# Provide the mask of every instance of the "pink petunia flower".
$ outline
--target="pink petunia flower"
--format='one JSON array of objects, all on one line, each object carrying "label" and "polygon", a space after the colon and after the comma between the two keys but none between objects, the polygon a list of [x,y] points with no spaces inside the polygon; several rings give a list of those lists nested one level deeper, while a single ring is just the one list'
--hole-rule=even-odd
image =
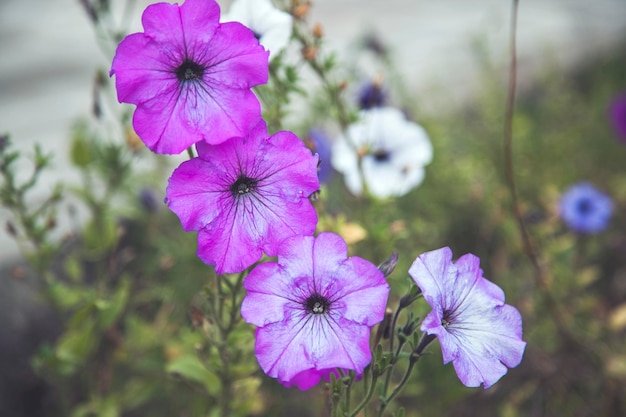
[{"label": "pink petunia flower", "polygon": [[317,173],[317,155],[312,155],[299,138],[290,132],[279,132],[270,137],[262,120],[246,137],[235,137],[219,145],[209,145],[203,142],[197,145],[199,157],[184,162],[172,173],[166,192],[166,204],[180,219],[185,231],[198,231],[198,255],[204,262],[215,266],[217,273],[233,273],[242,271],[260,259],[263,251],[270,256],[276,255],[279,242],[295,234],[313,235],[317,221],[317,215],[308,197],[319,188]]},{"label": "pink petunia flower", "polygon": [[144,32],[128,35],[118,46],[110,73],[116,76],[116,86],[119,101],[137,105],[133,118],[134,129],[147,146],[156,153],[177,154],[199,141],[218,144],[234,136],[245,136],[261,119],[260,103],[250,88],[268,81],[268,52],[261,46],[251,30],[237,22],[219,23],[220,9],[215,0],[187,0],[182,4],[159,3],[148,6],[142,16]]},{"label": "pink petunia flower", "polygon": [[458,377],[465,386],[476,387],[483,383],[485,390],[498,381],[507,371],[507,367],[511,368],[517,366],[521,361],[526,344],[522,339],[522,319],[517,309],[504,303],[504,293],[498,286],[484,278],[479,265],[480,259],[471,254],[466,254],[453,263],[451,250],[447,247],[424,253],[416,259],[409,270],[410,275],[420,288],[426,301],[433,309],[423,320],[421,330],[438,338],[443,355],[444,363],[452,362]]},{"label": "pink petunia flower", "polygon": [[246,321],[257,326],[255,352],[260,366],[268,376],[273,377],[286,386],[295,385],[303,391],[315,385],[323,378],[327,379],[337,369],[354,370],[359,376],[372,359],[369,345],[370,329],[383,319],[389,290],[383,274],[375,265],[359,257],[347,257],[347,246],[341,237],[331,233],[322,233],[316,238],[309,236],[296,236],[286,239],[278,248],[278,262],[263,263],[255,267],[243,282],[247,292],[242,304],[241,313]]}]

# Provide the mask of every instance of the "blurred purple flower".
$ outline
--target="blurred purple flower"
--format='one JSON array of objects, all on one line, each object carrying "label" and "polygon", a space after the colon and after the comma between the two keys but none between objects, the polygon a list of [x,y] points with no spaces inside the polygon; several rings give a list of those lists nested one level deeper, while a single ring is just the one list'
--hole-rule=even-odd
[{"label": "blurred purple flower", "polygon": [[331,159],[331,142],[327,135],[321,129],[312,129],[308,132],[307,139],[307,146],[315,153],[319,154],[319,161],[318,174],[320,183],[325,183],[329,181],[333,173],[332,167],[330,163]]},{"label": "blurred purple flower", "polygon": [[504,303],[504,293],[498,286],[483,277],[479,258],[471,254],[466,254],[453,263],[451,248],[445,247],[440,249],[424,253],[417,258],[409,269],[409,273],[422,291],[424,298],[433,309],[423,320],[421,330],[438,338],[445,363],[452,362],[458,377],[464,385],[472,387],[484,385],[485,390],[498,381],[507,371],[507,367],[511,368],[517,366],[521,361],[526,344],[522,339],[522,319],[517,309]]},{"label": "blurred purple flower", "polygon": [[360,109],[367,110],[376,107],[383,107],[386,102],[386,93],[382,86],[381,82],[376,81],[365,84],[362,88],[359,93],[358,101]]},{"label": "blurred purple flower", "polygon": [[311,388],[323,378],[327,379],[338,368],[355,371],[358,376],[371,361],[370,338],[370,329],[383,319],[389,290],[382,272],[373,264],[359,257],[347,257],[347,246],[341,237],[331,233],[322,233],[316,238],[309,236],[296,236],[286,239],[278,248],[278,262],[261,263],[247,276],[244,282],[247,294],[242,303],[241,313],[246,321],[257,326],[255,352],[260,365],[266,374],[287,386],[295,385],[303,390]]},{"label": "blurred purple flower", "polygon": [[145,187],[140,190],[139,196],[139,200],[142,207],[148,212],[153,213],[157,211],[158,207],[157,198],[153,189]]},{"label": "blurred purple flower", "polygon": [[616,97],[615,97],[610,106],[609,112],[612,125],[616,133],[621,141],[626,142],[626,93],[624,93]]},{"label": "blurred purple flower", "polygon": [[318,217],[308,197],[319,188],[317,173],[317,156],[313,156],[300,139],[291,132],[281,131],[268,138],[265,122],[261,121],[248,137],[235,137],[219,145],[209,145],[203,142],[197,144],[199,156],[184,162],[172,173],[166,192],[166,204],[180,219],[185,231],[198,230],[198,255],[206,264],[214,265],[217,273],[233,273],[242,271],[260,259],[263,251],[270,256],[275,256],[280,242],[286,238],[298,234],[310,235],[314,233]]},{"label": "blurred purple flower", "polygon": [[560,204],[560,215],[564,222],[573,230],[581,233],[592,234],[600,232],[606,228],[612,215],[613,207],[613,203],[610,197],[596,189],[594,186],[587,182],[581,182],[570,187],[562,196]]},{"label": "blurred purple flower", "polygon": [[251,30],[237,22],[219,24],[220,10],[215,0],[186,0],[182,5],[165,3],[152,4],[144,10],[142,21],[145,32],[128,35],[118,46],[109,75],[115,75],[118,101],[137,105],[133,118],[133,126],[137,134],[153,152],[176,155],[200,140],[216,145],[234,136],[243,136],[258,123],[261,117],[260,103],[250,88],[268,81],[268,54],[259,43]]}]

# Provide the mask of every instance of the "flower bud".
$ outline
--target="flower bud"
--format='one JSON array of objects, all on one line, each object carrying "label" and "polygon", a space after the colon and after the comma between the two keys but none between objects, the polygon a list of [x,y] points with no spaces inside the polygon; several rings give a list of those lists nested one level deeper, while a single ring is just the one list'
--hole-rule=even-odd
[{"label": "flower bud", "polygon": [[314,61],[317,56],[318,52],[318,48],[314,46],[308,45],[309,46],[305,46],[302,50],[302,54],[303,58],[307,61]]},{"label": "flower bud", "polygon": [[318,23],[314,25],[313,30],[313,36],[318,39],[323,37],[323,29],[321,25],[321,24]]},{"label": "flower bud", "polygon": [[378,266],[379,270],[383,273],[385,277],[387,277],[392,273],[396,266],[398,261],[398,254],[394,252],[384,261]]}]

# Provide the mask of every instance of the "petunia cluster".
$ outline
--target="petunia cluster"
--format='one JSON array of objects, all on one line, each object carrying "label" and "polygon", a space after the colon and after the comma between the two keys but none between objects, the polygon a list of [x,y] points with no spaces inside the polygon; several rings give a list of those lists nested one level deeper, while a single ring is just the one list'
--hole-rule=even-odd
[{"label": "petunia cluster", "polygon": [[[255,355],[264,372],[285,385],[307,389],[347,370],[360,376],[371,362],[370,332],[384,317],[390,289],[383,271],[365,259],[348,255],[348,246],[340,236],[326,232],[315,236],[318,216],[309,197],[320,188],[319,155],[311,152],[295,134],[286,130],[270,134],[261,115],[261,104],[251,88],[267,82],[269,53],[278,54],[291,36],[291,16],[274,8],[268,0],[235,0],[228,15],[220,17],[220,9],[215,0],[185,0],[183,4],[156,3],[147,7],[142,15],[143,32],[131,34],[119,43],[110,73],[115,79],[119,101],[135,105],[132,126],[145,145],[156,153],[177,154],[187,149],[192,157],[178,166],[170,176],[164,202],[177,215],[184,230],[197,232],[197,256],[220,274],[248,272],[243,284],[247,292],[240,309],[244,320],[256,326]],[[463,384],[491,386],[510,368],[520,363],[525,344],[521,339],[521,318],[516,309],[504,303],[504,295],[498,287],[483,278],[476,256],[467,255],[452,264],[449,248],[420,255],[409,271],[434,311],[424,319],[422,330],[439,338],[446,363],[452,360]],[[374,196],[387,197],[403,195],[422,181],[425,166],[432,159],[432,146],[424,130],[396,109],[372,104],[334,146],[332,154],[322,134],[312,131],[310,140],[322,156],[322,170],[330,163],[345,175],[348,187],[355,195],[362,192],[364,182]],[[275,262],[260,262],[264,255],[277,258]]]},{"label": "petunia cluster", "polygon": [[[374,264],[357,257],[347,258],[347,244],[338,236],[326,233],[313,238],[318,218],[309,196],[319,189],[318,155],[312,153],[294,133],[283,131],[270,135],[261,116],[261,105],[251,88],[268,80],[268,50],[278,53],[290,36],[291,16],[272,8],[270,1],[235,1],[229,15],[220,20],[220,10],[215,0],[186,0],[182,5],[163,3],[152,4],[143,13],[144,32],[127,36],[120,44],[112,64],[111,75],[115,75],[119,101],[136,105],[132,125],[143,142],[155,153],[173,154],[194,146],[197,156],[180,164],[170,176],[164,201],[179,218],[184,230],[197,232],[199,258],[213,266],[218,274],[242,272],[257,263],[263,255],[278,256],[278,263],[261,263],[246,277],[245,286],[249,291],[241,309],[244,318],[257,326],[256,354],[262,369],[282,383],[306,389],[329,377],[337,368],[361,372],[370,363],[369,332],[383,318],[389,288],[383,275]],[[362,296],[370,301],[361,307]]]}]

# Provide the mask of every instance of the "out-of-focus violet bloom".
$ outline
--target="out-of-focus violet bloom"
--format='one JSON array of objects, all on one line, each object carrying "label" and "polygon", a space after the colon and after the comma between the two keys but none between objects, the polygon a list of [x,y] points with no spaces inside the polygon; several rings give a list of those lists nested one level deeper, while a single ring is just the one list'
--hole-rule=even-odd
[{"label": "out-of-focus violet bloom", "polygon": [[200,140],[216,145],[234,136],[245,136],[261,119],[261,105],[250,88],[256,85],[266,83],[268,78],[268,55],[250,30],[238,22],[219,24],[220,10],[215,0],[187,0],[182,4],[157,3],[146,7],[142,17],[144,32],[128,35],[118,46],[110,73],[116,77],[118,101],[137,105],[133,118],[133,127],[144,143],[155,153],[177,154]]},{"label": "out-of-focus violet bloom", "polygon": [[360,109],[366,110],[377,107],[382,107],[386,102],[386,93],[381,83],[376,81],[365,84],[360,90],[358,100]]},{"label": "out-of-focus violet bloom", "polygon": [[330,179],[333,173],[331,163],[331,143],[329,138],[322,130],[316,129],[312,129],[308,132],[307,139],[307,145],[313,152],[318,154],[319,158],[318,176],[319,176],[320,183],[327,183]]},{"label": "out-of-focus violet bloom", "polygon": [[603,193],[587,182],[581,182],[570,187],[563,195],[560,202],[560,215],[564,222],[573,230],[580,233],[591,234],[598,233],[606,228],[612,215],[613,207],[613,203],[610,197]]},{"label": "out-of-focus violet bloom", "polygon": [[292,33],[292,25],[293,19],[291,15],[273,6],[270,0],[235,0],[230,7],[229,12],[222,15],[222,22],[237,21],[243,24],[252,30],[259,41],[270,53],[270,59],[274,58],[280,52],[287,47]]},{"label": "out-of-focus violet bloom", "polygon": [[153,189],[146,187],[141,189],[139,196],[139,200],[142,207],[148,212],[153,213],[158,210],[158,205],[157,198]]},{"label": "out-of-focus violet bloom", "polygon": [[452,362],[458,377],[464,385],[471,387],[483,385],[486,390],[507,373],[507,368],[515,367],[521,362],[526,344],[522,339],[522,318],[517,309],[505,303],[504,293],[498,286],[483,277],[479,258],[471,254],[466,254],[453,263],[451,248],[446,247],[425,253],[417,258],[409,269],[409,273],[421,290],[425,299],[433,309],[423,320],[421,330],[438,338],[445,363]]},{"label": "out-of-focus violet bloom", "polygon": [[266,374],[287,386],[295,385],[304,390],[316,385],[322,378],[327,379],[337,368],[355,371],[359,376],[371,361],[370,338],[370,329],[383,320],[389,289],[382,272],[373,264],[359,257],[347,257],[347,246],[341,237],[331,233],[322,233],[316,238],[309,236],[295,236],[287,239],[279,246],[277,263],[270,262],[257,265],[243,282],[248,293],[243,301],[241,311],[246,321],[257,326],[255,351],[259,364]]},{"label": "out-of-focus violet bloom", "polygon": [[609,112],[610,118],[613,128],[621,141],[626,143],[626,92],[614,98],[610,106]]},{"label": "out-of-focus violet bloom", "polygon": [[348,188],[355,196],[363,193],[362,179],[359,169],[359,157],[363,157],[361,164],[364,179],[371,194],[381,198],[404,195],[422,183],[425,173],[424,167],[432,160],[433,149],[427,134],[421,126],[406,119],[400,110],[388,107],[379,107],[361,112],[360,120],[348,127],[347,132],[334,143],[332,150],[332,166],[343,175]]},{"label": "out-of-focus violet bloom", "polygon": [[279,242],[295,234],[310,235],[314,233],[318,217],[308,197],[319,188],[317,173],[317,156],[311,154],[300,139],[291,132],[282,131],[268,137],[265,123],[261,121],[247,137],[235,137],[219,145],[197,144],[198,157],[184,162],[172,173],[166,192],[166,204],[180,219],[185,231],[198,231],[198,256],[207,264],[214,265],[217,273],[233,273],[243,271],[261,258],[263,252],[270,256],[276,255]]}]

